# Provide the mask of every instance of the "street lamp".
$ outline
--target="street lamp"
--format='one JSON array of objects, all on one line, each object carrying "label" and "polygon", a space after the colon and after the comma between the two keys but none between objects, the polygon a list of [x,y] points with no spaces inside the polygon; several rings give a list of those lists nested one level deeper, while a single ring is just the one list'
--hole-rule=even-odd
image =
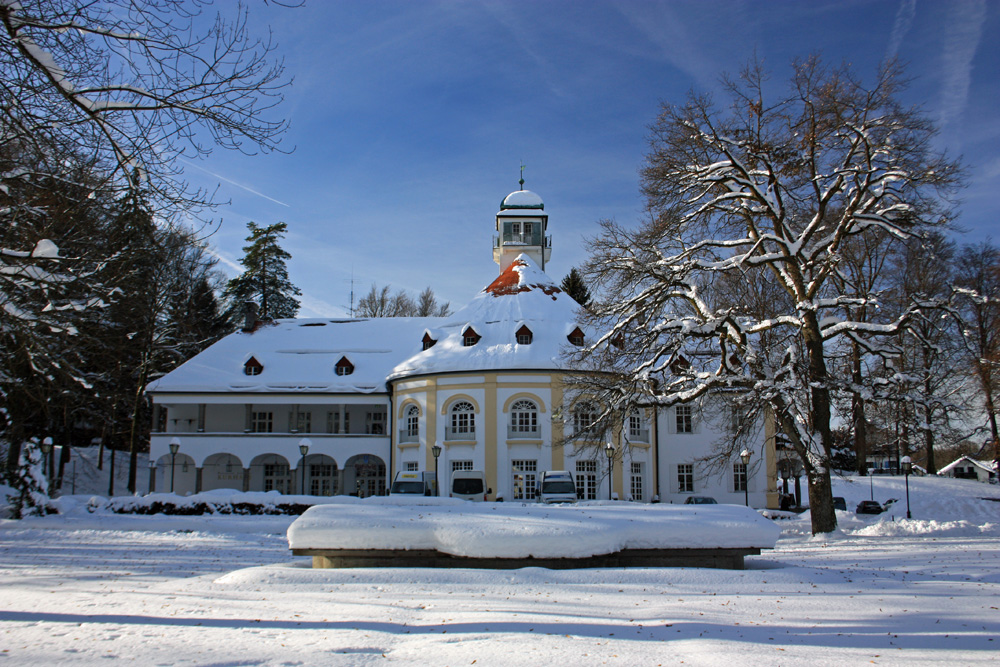
[{"label": "street lamp", "polygon": [[308,438],[302,438],[299,443],[299,449],[301,456],[301,486],[300,493],[305,496],[305,488],[306,456],[310,448],[311,442]]},{"label": "street lamp", "polygon": [[436,496],[440,497],[440,487],[438,479],[438,460],[440,455],[442,451],[442,447],[440,445],[436,444],[431,448],[434,459],[435,473],[435,486]]},{"label": "street lamp", "polygon": [[911,519],[908,483],[908,478],[912,469],[912,461],[910,456],[904,456],[901,460],[901,466],[905,477],[907,512],[907,519]]},{"label": "street lamp", "polygon": [[605,447],[604,450],[608,460],[609,469],[609,501],[612,500],[613,472],[613,464],[615,452],[614,448],[611,442],[608,442]]},{"label": "street lamp", "polygon": [[174,437],[169,444],[169,449],[171,453],[171,481],[170,492],[174,494],[175,472],[175,461],[177,453],[180,447],[180,438]]},{"label": "street lamp", "polygon": [[[43,475],[45,476],[46,486],[51,487],[52,468],[50,460],[50,455],[53,449],[53,442],[51,437],[44,438],[40,444],[40,449],[43,456]],[[51,489],[47,488],[47,492],[51,495]]]},{"label": "street lamp", "polygon": [[748,496],[749,470],[748,466],[751,456],[751,452],[747,449],[745,449],[739,454],[744,466],[743,473],[743,482],[745,494],[745,503],[747,507],[749,507]]}]

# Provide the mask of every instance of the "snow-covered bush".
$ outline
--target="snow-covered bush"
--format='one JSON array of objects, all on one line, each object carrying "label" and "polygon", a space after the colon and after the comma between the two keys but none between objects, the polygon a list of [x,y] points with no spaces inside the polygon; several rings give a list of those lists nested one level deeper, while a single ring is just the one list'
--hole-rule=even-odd
[{"label": "snow-covered bush", "polygon": [[48,484],[43,471],[43,455],[37,443],[29,441],[22,446],[18,467],[10,481],[15,493],[8,496],[8,500],[13,518],[20,519],[30,516],[43,515],[48,511],[49,498],[48,493]]}]

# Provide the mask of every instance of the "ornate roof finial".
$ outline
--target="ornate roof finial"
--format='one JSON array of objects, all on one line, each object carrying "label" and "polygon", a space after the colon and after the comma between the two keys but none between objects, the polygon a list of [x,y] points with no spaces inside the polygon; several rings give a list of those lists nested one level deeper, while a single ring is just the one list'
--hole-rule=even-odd
[{"label": "ornate roof finial", "polygon": [[523,172],[525,168],[525,164],[521,160],[520,171],[520,177],[519,181],[520,189],[523,190],[524,180],[523,176]]}]

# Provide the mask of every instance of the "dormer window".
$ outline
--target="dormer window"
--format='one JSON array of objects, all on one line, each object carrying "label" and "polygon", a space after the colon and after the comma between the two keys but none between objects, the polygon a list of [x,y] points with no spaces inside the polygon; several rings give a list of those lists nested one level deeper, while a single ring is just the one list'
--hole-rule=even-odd
[{"label": "dormer window", "polygon": [[528,345],[532,343],[533,335],[530,329],[526,326],[521,326],[516,333],[516,342],[520,345]]},{"label": "dormer window", "polygon": [[252,357],[244,363],[244,373],[249,376],[255,376],[261,374],[263,370],[263,365],[254,357]]},{"label": "dormer window", "polygon": [[435,345],[437,341],[431,337],[429,333],[425,333],[425,334],[422,340],[423,348],[421,349],[425,350],[429,349]]},{"label": "dormer window", "polygon": [[567,337],[570,343],[576,346],[584,346],[584,335],[582,331],[577,327]]},{"label": "dormer window", "polygon": [[335,373],[339,376],[344,376],[352,374],[354,371],[354,366],[346,357],[342,357],[335,366]]},{"label": "dormer window", "polygon": [[463,334],[463,346],[468,347],[476,345],[482,337],[471,327],[468,327]]},{"label": "dormer window", "polygon": [[622,335],[620,333],[611,338],[610,343],[618,349],[624,349],[624,340]]}]

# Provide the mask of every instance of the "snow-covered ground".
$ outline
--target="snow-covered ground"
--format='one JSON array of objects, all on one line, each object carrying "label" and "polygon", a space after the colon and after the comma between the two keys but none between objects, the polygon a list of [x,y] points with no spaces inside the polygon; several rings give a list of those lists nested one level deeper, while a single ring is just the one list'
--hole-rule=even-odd
[{"label": "snow-covered ground", "polygon": [[[1000,488],[969,481],[910,477],[913,520],[905,520],[903,478],[874,478],[875,499],[901,498],[889,515],[863,517],[838,511],[841,531],[817,539],[809,535],[808,515],[777,521],[784,532],[775,550],[747,559],[748,571],[730,571],[689,568],[550,570],[530,568],[515,571],[414,569],[311,570],[308,559],[290,556],[285,532],[295,517],[142,516],[87,512],[84,498],[67,515],[0,523],[0,665],[107,665],[118,661],[154,665],[521,665],[530,664],[709,665],[974,664],[996,662],[1000,649]],[[835,494],[847,497],[849,507],[870,496],[868,479],[835,481]]]}]

